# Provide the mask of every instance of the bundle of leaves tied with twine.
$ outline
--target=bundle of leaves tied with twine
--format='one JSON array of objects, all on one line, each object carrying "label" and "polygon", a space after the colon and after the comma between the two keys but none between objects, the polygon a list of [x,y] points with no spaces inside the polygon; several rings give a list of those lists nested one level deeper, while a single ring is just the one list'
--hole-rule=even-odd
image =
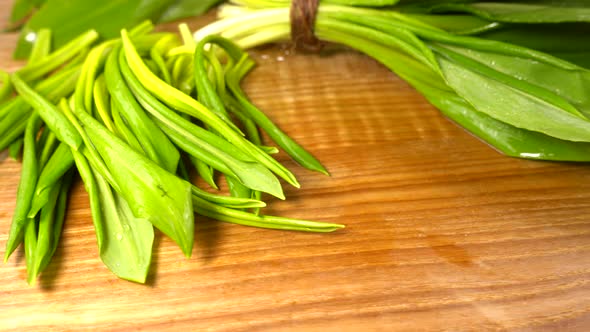
[{"label": "bundle of leaves tied with twine", "polygon": [[[314,171],[328,174],[320,162],[281,130],[261,111],[250,102],[240,86],[240,81],[255,66],[249,56],[229,40],[213,35],[196,43],[186,24],[180,24],[180,37],[174,33],[153,32],[153,24],[146,22],[130,30],[122,29],[120,37],[97,42],[99,34],[91,29],[51,53],[49,29],[39,32],[27,65],[13,73],[4,75],[3,96],[0,107],[0,149],[8,148],[14,158],[22,151],[22,170],[14,213],[6,248],[5,261],[21,243],[24,247],[29,282],[33,283],[48,264],[57,247],[65,217],[68,191],[75,173],[79,174],[89,195],[90,205],[100,256],[105,265],[118,277],[137,282],[145,282],[151,262],[155,228],[176,242],[187,257],[193,250],[195,214],[242,225],[275,229],[314,232],[333,232],[344,225],[265,215],[263,193],[285,200],[280,179],[296,187],[300,186],[293,173],[271,156],[279,151],[277,147],[264,145],[261,130],[299,164]],[[230,195],[216,193],[219,181],[226,181]],[[187,53],[173,52],[180,47],[192,49]]]},{"label": "bundle of leaves tied with twine", "polygon": [[582,1],[574,0],[466,1],[432,0],[299,0],[291,2],[287,0],[232,0],[219,9],[220,20],[195,32],[195,39],[199,40],[207,35],[218,34],[234,41],[243,48],[292,39],[306,51],[315,51],[325,42],[342,44],[362,52],[382,63],[410,84],[446,116],[507,155],[522,158],[564,161],[590,161],[590,73],[590,39],[590,8]]}]

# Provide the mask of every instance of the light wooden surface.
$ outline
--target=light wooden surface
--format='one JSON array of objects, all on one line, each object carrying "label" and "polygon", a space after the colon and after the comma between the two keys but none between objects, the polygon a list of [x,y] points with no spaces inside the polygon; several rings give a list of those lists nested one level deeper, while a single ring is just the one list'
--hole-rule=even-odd
[{"label": "light wooden surface", "polygon": [[[375,331],[590,330],[590,165],[526,161],[504,157],[444,118],[413,89],[374,61],[351,51],[321,56],[295,55],[279,47],[267,47],[253,53],[260,65],[246,81],[247,93],[281,127],[321,159],[333,176],[327,177],[302,170],[282,155],[278,156],[297,174],[303,189],[286,188],[287,201],[271,200],[266,213],[347,224],[346,230],[321,235],[256,229],[197,218],[196,243],[192,258],[186,259],[171,241],[159,235],[154,251],[154,261],[147,286],[117,279],[100,263],[86,195],[79,182],[73,191],[60,247],[37,286],[27,286],[22,249],[0,268],[0,331],[92,330],[215,331]],[[19,177],[19,163],[6,158],[0,164],[0,252],[3,256]],[[14,33],[0,35],[0,67],[13,69],[20,65],[9,58],[16,39]],[[10,3],[1,1],[0,12],[4,23]]]}]

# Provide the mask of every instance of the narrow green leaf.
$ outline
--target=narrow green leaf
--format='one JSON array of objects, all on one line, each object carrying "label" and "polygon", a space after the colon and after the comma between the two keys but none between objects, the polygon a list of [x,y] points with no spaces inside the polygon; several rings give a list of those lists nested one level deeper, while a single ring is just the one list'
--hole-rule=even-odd
[{"label": "narrow green leaf", "polygon": [[50,54],[35,62],[30,62],[24,67],[18,70],[17,73],[24,81],[31,81],[39,78],[49,73],[62,65],[84,49],[92,44],[98,37],[98,33],[93,30],[89,30],[62,47],[56,50]]},{"label": "narrow green leaf", "polygon": [[211,203],[194,195],[193,201],[196,212],[203,215],[217,220],[234,223],[242,225],[264,228],[299,231],[316,232],[331,232],[345,227],[345,225],[329,223],[325,223],[272,216],[268,216],[258,215],[239,210],[235,210]]},{"label": "narrow green leaf", "polygon": [[9,156],[14,159],[18,159],[18,155],[20,154],[24,140],[23,138],[19,138],[14,141],[14,142],[10,144],[9,149]]},{"label": "narrow green leaf", "polygon": [[31,270],[28,270],[29,276],[29,280],[36,278],[42,271],[42,267],[45,267],[48,263],[52,256],[52,250],[53,242],[58,240],[54,238],[54,228],[56,220],[56,206],[61,187],[61,183],[57,183],[51,190],[47,203],[43,208],[40,214],[37,233],[37,239],[34,254],[34,264]]},{"label": "narrow green leaf", "polygon": [[264,202],[256,199],[248,198],[226,196],[218,195],[207,192],[193,185],[192,190],[192,194],[202,199],[210,202],[216,204],[224,206],[228,208],[234,208],[238,209],[243,208],[258,208],[267,206]]},{"label": "narrow green leaf", "polygon": [[9,99],[12,93],[12,86],[10,78],[10,74],[2,70],[0,70],[0,103],[2,103]]},{"label": "narrow green leaf", "polygon": [[35,138],[41,124],[41,120],[38,115],[33,115],[28,121],[25,134],[25,138],[21,173],[21,177],[18,188],[15,210],[9,232],[4,259],[5,263],[12,253],[23,240],[24,230],[30,220],[27,216],[35,188],[38,176],[38,165],[36,157],[36,143]]},{"label": "narrow green leaf", "polygon": [[81,177],[89,197],[92,219],[95,230],[98,248],[102,248],[105,236],[105,233],[103,223],[103,214],[101,206],[98,184],[94,173],[88,161],[81,152],[72,149],[72,154],[74,158],[77,170]]},{"label": "narrow green leaf", "polygon": [[200,177],[210,186],[215,189],[219,189],[215,182],[214,175],[214,171],[212,167],[199,159],[191,155],[189,157],[191,162],[195,168]]},{"label": "narrow green leaf", "polygon": [[25,229],[24,242],[25,256],[27,272],[27,281],[31,286],[35,281],[35,277],[34,273],[36,257],[35,256],[35,251],[37,244],[37,219],[28,219],[24,227]]},{"label": "narrow green leaf", "polygon": [[311,170],[319,172],[327,175],[328,173],[321,163],[311,154],[274,124],[266,115],[250,102],[239,85],[240,75],[236,74],[240,67],[239,63],[226,75],[226,83],[240,105],[243,112],[247,114],[250,118],[268,134],[274,142],[282,148],[297,162],[301,165]]},{"label": "narrow green leaf", "polygon": [[60,141],[64,142],[76,150],[82,143],[82,139],[74,127],[57,107],[32,89],[20,78],[18,74],[14,74],[12,76],[15,87],[24,100],[36,110],[46,124],[56,135]]},{"label": "narrow green leaf", "polygon": [[32,64],[36,62],[41,61],[50,54],[51,48],[51,31],[47,29],[40,29],[37,35],[37,37],[32,49],[29,59],[28,63]]},{"label": "narrow green leaf", "polygon": [[32,199],[31,207],[28,216],[31,218],[35,216],[47,202],[50,196],[51,189],[56,183],[73,166],[74,162],[70,147],[68,145],[61,143],[44,166],[40,174],[35,191],[35,195]]}]

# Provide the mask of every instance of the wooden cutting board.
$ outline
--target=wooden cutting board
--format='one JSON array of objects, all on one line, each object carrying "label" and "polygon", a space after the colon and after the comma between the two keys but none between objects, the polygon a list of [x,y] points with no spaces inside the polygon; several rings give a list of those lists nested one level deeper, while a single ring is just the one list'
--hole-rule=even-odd
[{"label": "wooden cutting board", "polygon": [[[330,177],[305,171],[281,154],[277,157],[295,172],[303,188],[285,187],[287,201],[269,200],[268,214],[347,224],[346,229],[330,234],[311,234],[258,229],[217,222],[200,216],[196,220],[196,244],[191,258],[187,260],[170,240],[158,234],[154,252],[154,262],[146,286],[118,279],[100,262],[86,194],[80,182],[74,185],[60,247],[36,286],[26,284],[23,250],[19,250],[0,269],[0,331],[92,330],[217,331],[298,331],[529,330],[590,330],[590,166],[585,164],[538,162],[505,157],[443,117],[407,84],[373,60],[349,50],[320,55],[298,55],[281,46],[270,46],[252,52],[259,65],[244,84],[251,99],[287,132],[320,159],[330,171]],[[4,253],[19,177],[20,164],[4,156],[0,164],[0,256]],[[9,58],[16,41],[16,34],[0,34],[0,68],[13,70],[22,64]],[[6,20],[11,2],[1,1],[1,27]],[[190,21],[193,28],[204,25],[210,18]]]}]

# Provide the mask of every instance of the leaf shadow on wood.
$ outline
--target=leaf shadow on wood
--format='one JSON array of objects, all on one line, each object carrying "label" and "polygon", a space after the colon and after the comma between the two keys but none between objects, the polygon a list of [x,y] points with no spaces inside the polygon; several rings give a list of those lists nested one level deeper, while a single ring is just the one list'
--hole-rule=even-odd
[{"label": "leaf shadow on wood", "polygon": [[51,260],[45,269],[38,278],[37,283],[39,288],[43,291],[49,292],[54,290],[57,278],[59,277],[59,273],[62,269],[62,266],[64,262],[63,247],[62,245],[58,245],[54,254]]},{"label": "leaf shadow on wood", "polygon": [[196,254],[193,250],[193,256],[197,257],[205,263],[212,261],[216,256],[218,252],[218,245],[223,234],[221,222],[199,215],[195,215],[195,246]]},{"label": "leaf shadow on wood", "polygon": [[[217,249],[222,235],[222,229],[221,222],[199,215],[195,215],[195,244],[193,250],[192,257],[187,259],[194,260],[199,260],[205,263],[212,261],[218,253]],[[161,262],[166,260],[162,258],[163,252],[161,249],[164,235],[160,232],[156,232],[154,240],[152,260],[149,272],[146,280],[145,285],[149,287],[155,287]],[[173,254],[176,259],[184,259],[175,250]]]},{"label": "leaf shadow on wood", "polygon": [[154,236],[154,240],[152,248],[152,259],[147,277],[145,282],[145,286],[154,287],[156,282],[156,277],[158,273],[160,258],[160,250],[158,250],[161,246],[162,239],[163,235],[159,230],[155,230]]}]

